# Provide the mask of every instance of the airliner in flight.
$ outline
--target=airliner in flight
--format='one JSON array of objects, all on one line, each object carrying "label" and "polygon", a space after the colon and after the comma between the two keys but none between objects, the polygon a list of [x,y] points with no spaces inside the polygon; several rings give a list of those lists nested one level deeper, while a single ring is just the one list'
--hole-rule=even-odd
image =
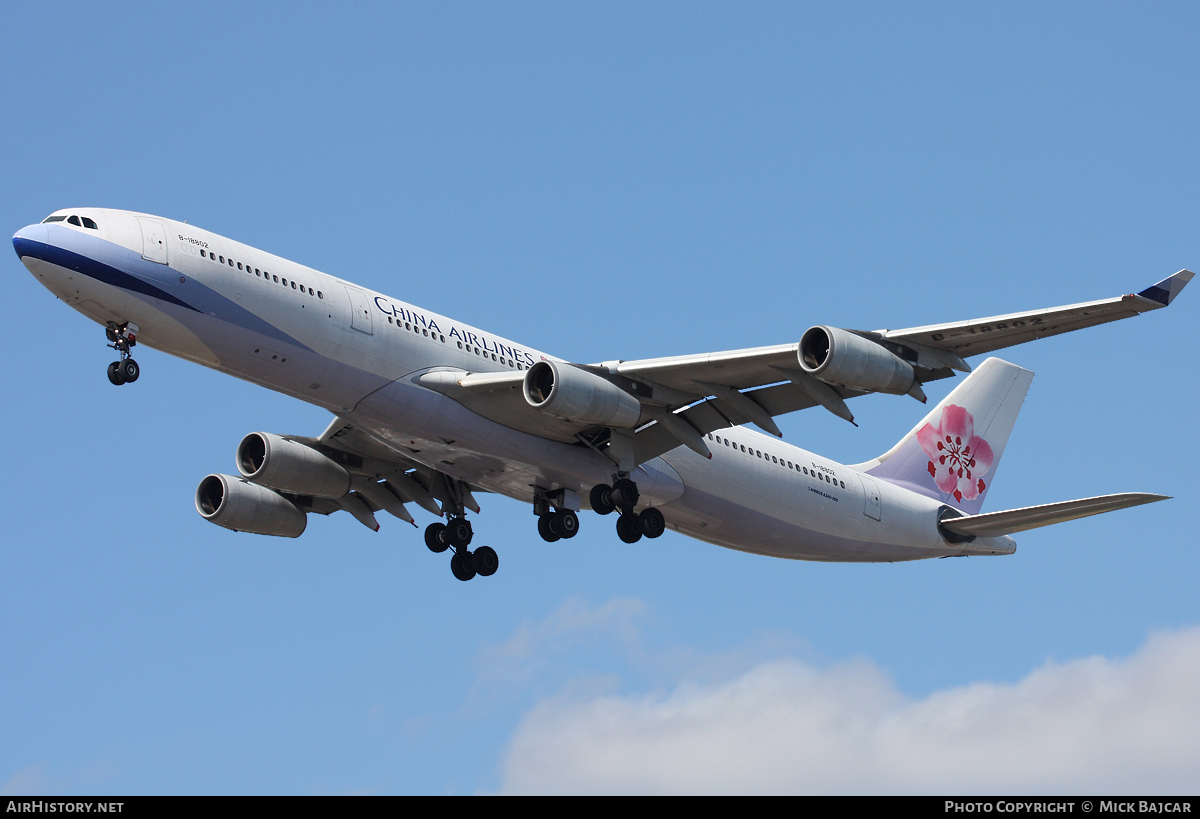
[{"label": "airliner in flight", "polygon": [[[582,508],[615,517],[617,537],[629,544],[670,530],[731,549],[791,559],[874,562],[954,556],[1012,554],[1015,532],[1164,499],[1149,493],[1117,494],[998,512],[981,511],[1033,373],[992,357],[972,369],[964,359],[1018,344],[1167,307],[1194,275],[1185,269],[1136,294],[1043,310],[899,330],[862,331],[819,325],[804,331],[798,343],[646,360],[574,363],[195,227],[161,217],[114,209],[73,208],[17,231],[13,246],[24,265],[53,294],[103,327],[118,356],[107,376],[118,387],[139,380],[134,346],[148,346],[323,407],[335,417],[315,438],[259,431],[246,435],[235,450],[238,475],[210,474],[198,485],[194,504],[205,520],[236,531],[297,538],[310,515],[343,511],[376,532],[381,510],[416,526],[410,506],[438,517],[423,533],[429,550],[451,553],[451,571],[460,581],[496,573],[499,555],[488,545],[471,550],[477,493],[496,493],[531,504],[541,537],[550,542],[575,536]],[[773,417],[817,406],[853,423],[849,400],[873,391],[925,400],[923,384],[955,375],[970,374],[891,450],[864,464],[845,465],[785,443]]]}]

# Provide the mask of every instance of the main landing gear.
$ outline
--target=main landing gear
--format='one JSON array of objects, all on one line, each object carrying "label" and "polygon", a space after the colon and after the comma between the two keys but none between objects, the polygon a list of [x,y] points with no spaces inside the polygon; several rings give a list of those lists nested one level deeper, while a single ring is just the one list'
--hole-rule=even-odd
[{"label": "main landing gear", "polygon": [[662,535],[666,527],[664,515],[656,508],[647,508],[640,513],[635,513],[634,509],[640,498],[636,483],[627,477],[619,476],[612,486],[604,484],[594,486],[589,495],[592,509],[602,516],[620,510],[616,525],[617,536],[625,543],[634,544],[644,536],[653,539]]},{"label": "main landing gear", "polygon": [[535,491],[534,504],[534,513],[538,518],[537,528],[540,536],[547,542],[555,542],[559,540],[572,538],[579,532],[579,519],[577,513],[567,505],[567,490],[561,489],[550,491],[539,489]]},{"label": "main landing gear", "polygon": [[107,375],[111,383],[118,386],[136,381],[140,374],[140,368],[136,361],[131,357],[130,348],[136,345],[137,325],[127,322],[120,324],[110,321],[105,331],[109,342],[108,346],[118,351],[121,359],[108,365]]},{"label": "main landing gear", "polygon": [[435,522],[426,528],[424,537],[427,547],[435,553],[441,553],[453,547],[454,553],[451,559],[451,569],[454,576],[461,581],[470,580],[477,575],[486,577],[493,575],[497,571],[499,562],[497,553],[491,547],[483,546],[472,551],[468,548],[474,536],[470,522],[464,516],[452,516],[448,523]]}]

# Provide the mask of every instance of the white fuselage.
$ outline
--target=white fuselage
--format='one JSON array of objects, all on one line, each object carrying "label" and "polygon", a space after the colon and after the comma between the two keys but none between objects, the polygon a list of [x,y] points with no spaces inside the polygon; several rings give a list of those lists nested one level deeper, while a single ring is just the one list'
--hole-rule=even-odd
[{"label": "white fuselage", "polygon": [[[18,232],[13,241],[28,269],[54,294],[98,323],[131,321],[139,327],[138,342],[326,408],[402,456],[490,491],[530,503],[534,489],[567,489],[586,498],[589,488],[612,479],[613,467],[607,458],[579,443],[567,425],[495,394],[455,398],[418,383],[421,376],[443,369],[483,373],[521,371],[550,355],[186,224],[152,216],[103,208],[61,211],[90,217],[97,229],[57,222],[33,225]],[[969,544],[946,542],[936,527],[942,503],[742,426],[708,434],[711,461],[682,446],[639,467],[634,473],[643,501],[663,511],[670,529],[729,548],[787,558],[832,561],[892,561],[967,554],[1008,554],[1015,548],[1010,537],[980,538]]]}]

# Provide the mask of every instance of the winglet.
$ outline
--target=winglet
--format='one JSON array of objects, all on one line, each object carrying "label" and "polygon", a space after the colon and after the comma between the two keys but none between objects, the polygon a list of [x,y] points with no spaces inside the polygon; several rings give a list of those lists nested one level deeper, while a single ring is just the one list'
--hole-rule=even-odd
[{"label": "winglet", "polygon": [[1136,295],[1158,302],[1167,307],[1195,275],[1191,270],[1184,269],[1142,291]]}]

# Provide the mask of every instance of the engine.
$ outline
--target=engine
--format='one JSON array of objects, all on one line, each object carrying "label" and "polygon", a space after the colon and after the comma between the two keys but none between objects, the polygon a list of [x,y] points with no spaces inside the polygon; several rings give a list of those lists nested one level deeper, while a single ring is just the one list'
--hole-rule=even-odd
[{"label": "engine", "polygon": [[236,457],[238,469],[242,476],[252,482],[291,493],[339,499],[349,491],[351,477],[345,468],[311,447],[273,434],[257,432],[245,436],[238,447]]},{"label": "engine", "polygon": [[212,474],[203,479],[197,489],[195,499],[196,510],[208,521],[235,531],[294,538],[302,534],[307,525],[307,514],[289,500],[271,489],[231,476]]},{"label": "engine", "polygon": [[552,416],[571,422],[626,429],[635,428],[641,416],[641,405],[636,398],[602,377],[576,366],[543,360],[531,367],[524,378],[523,390],[526,401],[533,407]]},{"label": "engine", "polygon": [[799,344],[798,355],[800,366],[807,373],[825,382],[861,390],[897,394],[906,394],[917,384],[913,366],[880,345],[849,331],[826,326],[814,326],[805,332]]}]

